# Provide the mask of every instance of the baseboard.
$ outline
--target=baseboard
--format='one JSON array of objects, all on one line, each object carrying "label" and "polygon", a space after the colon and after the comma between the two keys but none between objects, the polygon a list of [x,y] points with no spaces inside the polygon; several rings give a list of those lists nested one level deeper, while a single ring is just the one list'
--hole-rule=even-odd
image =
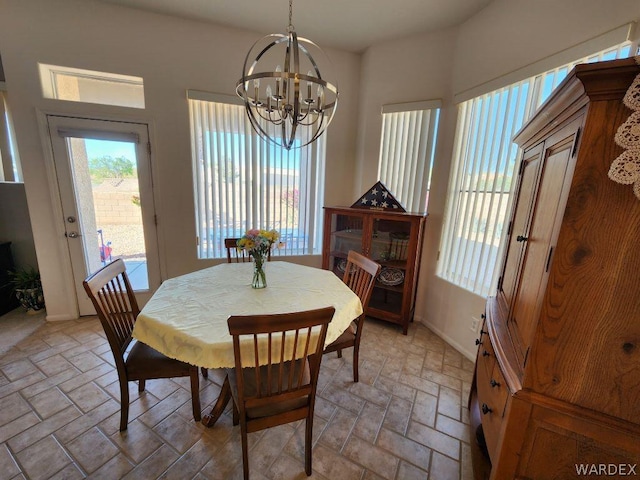
[{"label": "baseboard", "polygon": [[64,321],[73,320],[77,318],[69,314],[60,314],[56,315],[47,315],[46,318],[47,321],[55,322],[58,321]]},{"label": "baseboard", "polygon": [[476,351],[468,352],[463,346],[446,334],[439,329],[435,327],[427,322],[421,317],[414,315],[414,320],[420,323],[435,333],[441,338],[448,344],[453,347],[471,361],[475,362],[476,355]]}]

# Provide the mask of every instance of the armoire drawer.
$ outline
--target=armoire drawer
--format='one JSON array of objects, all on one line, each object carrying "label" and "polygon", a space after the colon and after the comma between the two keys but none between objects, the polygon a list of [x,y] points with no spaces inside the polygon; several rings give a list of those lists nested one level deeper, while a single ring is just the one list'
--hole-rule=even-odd
[{"label": "armoire drawer", "polygon": [[[480,368],[484,368],[487,376],[490,376],[495,365],[495,355],[493,347],[489,337],[486,333],[481,336],[479,347],[478,349],[477,360],[476,365]],[[483,330],[486,330],[484,326],[483,325]]]},{"label": "armoire drawer", "polygon": [[494,460],[497,449],[499,437],[508,396],[508,389],[505,380],[498,363],[493,359],[493,369],[489,373],[482,365],[478,365],[476,373],[477,377],[478,402],[481,412],[481,418],[485,440],[490,457]]}]

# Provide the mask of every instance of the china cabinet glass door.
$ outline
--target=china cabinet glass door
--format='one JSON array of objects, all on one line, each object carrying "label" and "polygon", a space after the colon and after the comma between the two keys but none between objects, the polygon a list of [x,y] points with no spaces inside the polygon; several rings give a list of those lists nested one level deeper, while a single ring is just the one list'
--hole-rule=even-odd
[{"label": "china cabinet glass door", "polygon": [[400,315],[403,303],[404,285],[408,261],[414,258],[409,259],[409,245],[411,222],[386,219],[373,217],[370,245],[368,256],[375,261],[379,263],[382,267],[369,304],[370,307]]},{"label": "china cabinet glass door", "polygon": [[330,248],[329,259],[329,269],[341,277],[344,273],[347,261],[348,251],[353,250],[365,254],[364,243],[365,233],[368,229],[368,224],[363,216],[359,215],[343,214],[333,214],[331,218]]}]

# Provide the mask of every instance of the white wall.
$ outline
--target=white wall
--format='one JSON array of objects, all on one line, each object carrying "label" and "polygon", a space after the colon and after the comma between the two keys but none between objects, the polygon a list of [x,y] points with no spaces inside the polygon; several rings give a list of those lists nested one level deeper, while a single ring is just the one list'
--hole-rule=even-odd
[{"label": "white wall", "polygon": [[452,80],[454,94],[511,72],[614,29],[626,23],[640,20],[640,2],[636,0],[496,0],[460,27],[456,48],[454,72]]},{"label": "white wall", "polygon": [[[129,118],[151,123],[152,161],[159,226],[161,266],[164,279],[209,266],[215,262],[196,260],[196,253],[188,113],[186,89],[194,89],[232,95],[247,51],[262,34],[237,30],[135,10],[89,0],[0,0],[0,47],[22,163],[28,201],[49,319],[67,319],[73,309],[69,302],[69,279],[60,279],[66,248],[61,226],[62,219],[54,218],[51,194],[37,122],[37,108],[42,111]],[[146,110],[140,110],[94,105],[90,106],[42,99],[38,77],[37,62],[138,76],[144,78]],[[331,204],[349,201],[354,172],[360,56],[336,50],[326,50],[337,72],[341,91],[340,105],[328,134],[326,201]],[[320,266],[319,258],[301,260]]]},{"label": "white wall", "polygon": [[457,111],[453,101],[453,95],[502,76],[632,21],[640,20],[640,3],[636,0],[495,0],[466,23],[454,29],[383,44],[369,48],[363,57],[361,79],[360,121],[358,159],[358,176],[355,187],[357,193],[376,181],[381,119],[380,108],[382,104],[443,98],[443,107],[430,196],[417,299],[415,319],[424,323],[470,358],[474,357],[476,332],[470,329],[471,319],[483,313],[485,299],[436,277],[437,257],[444,213]]}]

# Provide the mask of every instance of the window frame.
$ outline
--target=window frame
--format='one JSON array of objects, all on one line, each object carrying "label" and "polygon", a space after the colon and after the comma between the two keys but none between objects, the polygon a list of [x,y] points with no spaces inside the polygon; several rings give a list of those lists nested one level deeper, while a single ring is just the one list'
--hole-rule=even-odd
[{"label": "window frame", "polygon": [[[109,105],[113,106],[140,109],[145,109],[144,78],[136,76],[90,70],[63,66],[38,63],[38,67],[43,98],[82,103]],[[59,80],[62,76],[76,79],[77,98],[71,98],[59,89]],[[90,82],[99,82],[110,84],[111,88],[107,85],[99,86],[94,85],[93,91],[90,98],[81,98],[81,93],[78,83],[79,81]],[[127,96],[117,88],[128,87],[132,89]]]}]

